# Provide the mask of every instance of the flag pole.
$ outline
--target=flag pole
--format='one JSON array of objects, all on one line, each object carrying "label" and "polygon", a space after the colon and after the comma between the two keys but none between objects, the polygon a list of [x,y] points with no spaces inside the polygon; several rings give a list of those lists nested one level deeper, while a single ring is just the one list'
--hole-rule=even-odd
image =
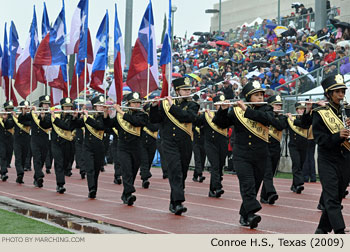
[{"label": "flag pole", "polygon": [[12,81],[12,77],[10,77],[9,84],[9,102],[11,99],[11,95]]},{"label": "flag pole", "polygon": [[[107,98],[106,89],[107,91],[107,86],[105,86],[104,89],[104,97],[106,103]],[[106,70],[107,74],[109,69],[108,66],[108,65],[107,65]],[[104,85],[104,82],[101,84]]]},{"label": "flag pole", "polygon": [[150,73],[150,64],[148,64],[147,75],[147,101],[149,98],[149,83],[150,75],[149,77]]},{"label": "flag pole", "polygon": [[31,58],[30,78],[30,88],[29,101],[31,105],[32,101],[32,96],[33,82],[33,78],[32,74],[33,70],[33,59]]},{"label": "flag pole", "polygon": [[86,95],[87,89],[86,91],[87,87],[87,82],[86,84],[87,78],[87,58],[85,58],[84,63],[84,104],[86,104],[87,96],[86,98],[87,93]]},{"label": "flag pole", "polygon": [[169,68],[169,72],[168,87],[168,96],[172,96],[170,95],[172,80],[172,71],[171,67],[172,65],[170,61]]},{"label": "flag pole", "polygon": [[66,70],[67,74],[66,72],[67,76],[67,83],[68,97],[70,97],[70,87],[69,72],[69,65],[67,62],[67,69]]}]

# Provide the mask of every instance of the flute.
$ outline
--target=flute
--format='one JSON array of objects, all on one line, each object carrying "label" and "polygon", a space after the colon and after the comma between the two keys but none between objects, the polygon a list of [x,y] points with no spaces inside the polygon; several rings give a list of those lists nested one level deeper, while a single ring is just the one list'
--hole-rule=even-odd
[{"label": "flute", "polygon": [[[345,129],[350,130],[350,128],[349,125],[348,127],[346,123],[347,117],[345,109],[344,102],[343,100],[340,100],[340,107],[342,115],[342,118],[344,126]],[[348,142],[350,142],[350,137],[348,137]]]},{"label": "flute", "polygon": [[[153,99],[142,101],[145,103],[152,102],[161,101],[166,99],[168,98],[165,97],[161,98]],[[192,98],[193,95],[188,95],[190,96],[185,96],[171,97],[173,99],[179,99]]]},{"label": "flute", "polygon": [[[59,113],[76,113],[74,112],[80,113],[84,113],[84,110],[57,110],[49,111],[51,110],[46,110],[44,111],[36,111],[33,113],[38,113],[36,114],[43,113],[52,113],[50,112]],[[85,110],[89,113],[104,113],[104,111],[89,110]]]},{"label": "flute", "polygon": [[[267,102],[244,102],[245,105],[261,105],[268,104]],[[214,103],[214,105],[237,105],[237,102],[226,102],[228,103],[222,102],[216,102],[218,103]]]},{"label": "flute", "polygon": [[[139,107],[135,107],[123,106],[119,106],[123,109],[130,109],[139,110],[143,110],[143,108]],[[113,108],[114,105],[111,105],[107,104],[102,106],[109,107]]]}]

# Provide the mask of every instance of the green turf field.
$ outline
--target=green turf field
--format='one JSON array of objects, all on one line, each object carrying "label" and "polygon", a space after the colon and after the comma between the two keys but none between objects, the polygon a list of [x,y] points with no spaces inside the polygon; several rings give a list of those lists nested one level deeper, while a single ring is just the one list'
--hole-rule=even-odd
[{"label": "green turf field", "polygon": [[72,234],[72,232],[67,231],[32,219],[15,213],[0,209],[0,234]]}]

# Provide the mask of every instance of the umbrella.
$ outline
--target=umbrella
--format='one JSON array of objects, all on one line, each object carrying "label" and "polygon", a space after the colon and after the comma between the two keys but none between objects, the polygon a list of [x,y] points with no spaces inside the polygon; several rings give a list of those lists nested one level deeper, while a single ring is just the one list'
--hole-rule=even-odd
[{"label": "umbrella", "polygon": [[282,33],[288,30],[288,28],[284,26],[276,26],[274,29],[274,31],[276,35],[277,36],[281,36]]},{"label": "umbrella", "polygon": [[[149,94],[148,98],[150,99],[154,99],[156,97],[160,97],[161,93],[161,90],[159,89],[157,89],[153,91]],[[147,97],[148,96],[144,97],[147,98]]]},{"label": "umbrella", "polygon": [[249,52],[254,53],[266,53],[266,49],[264,48],[254,48]]},{"label": "umbrella", "polygon": [[339,22],[334,24],[333,24],[336,28],[340,28],[344,31],[346,28],[350,29],[350,23],[344,22]]},{"label": "umbrella", "polygon": [[323,48],[327,46],[329,46],[333,48],[335,48],[335,45],[332,43],[325,40],[324,40],[320,42],[320,46]]},{"label": "umbrella", "polygon": [[211,33],[209,32],[203,32],[202,35],[207,36],[211,35]]},{"label": "umbrella", "polygon": [[240,47],[244,48],[245,46],[242,44],[237,42],[233,44],[235,45],[234,46],[235,48]]},{"label": "umbrella", "polygon": [[189,74],[184,75],[187,76],[188,76],[193,78],[199,82],[201,81],[201,79],[198,75],[191,73]]},{"label": "umbrella", "polygon": [[216,43],[217,45],[226,46],[230,46],[230,44],[228,42],[224,41],[217,41]]},{"label": "umbrella", "polygon": [[298,45],[294,45],[294,48],[298,49],[304,52],[305,53],[309,52],[308,51],[308,49],[302,46]]},{"label": "umbrella", "polygon": [[215,49],[210,49],[206,51],[210,52],[217,52],[217,50]]},{"label": "umbrella", "polygon": [[172,73],[172,77],[174,77],[179,78],[183,76],[179,73]]},{"label": "umbrella", "polygon": [[271,52],[269,55],[269,56],[274,57],[282,57],[286,55],[286,53],[282,51],[273,51],[275,52]]},{"label": "umbrella", "polygon": [[344,46],[349,45],[350,47],[350,40],[343,40],[345,41],[341,41],[337,43],[337,46],[346,47]]},{"label": "umbrella", "polygon": [[254,76],[258,77],[262,74],[261,73],[257,71],[254,71],[250,72],[246,75],[244,76],[249,79],[253,77]]},{"label": "umbrella", "polygon": [[303,45],[311,46],[312,48],[316,49],[320,52],[323,53],[323,50],[317,45],[313,43],[303,43]]},{"label": "umbrella", "polygon": [[225,39],[221,36],[216,36],[215,38],[218,40],[223,40]]},{"label": "umbrella", "polygon": [[216,42],[212,41],[208,42],[208,46],[209,45],[213,47],[216,47]]},{"label": "umbrella", "polygon": [[265,60],[257,60],[253,62],[250,64],[250,67],[258,66],[259,67],[266,67],[264,66],[270,67],[271,63]]},{"label": "umbrella", "polygon": [[209,71],[215,72],[215,69],[209,67],[205,67],[200,69],[199,70],[202,76],[203,75],[207,75],[205,74],[209,73]]},{"label": "umbrella", "polygon": [[272,30],[276,28],[277,26],[278,25],[272,22],[268,22],[265,26],[267,28]]},{"label": "umbrella", "polygon": [[204,34],[201,32],[194,32],[193,35],[200,36]]}]

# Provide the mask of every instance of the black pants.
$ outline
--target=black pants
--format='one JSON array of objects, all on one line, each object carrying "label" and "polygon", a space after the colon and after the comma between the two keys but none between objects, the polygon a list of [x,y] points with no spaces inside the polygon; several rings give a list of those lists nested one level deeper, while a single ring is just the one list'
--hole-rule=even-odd
[{"label": "black pants", "polygon": [[140,168],[141,178],[142,180],[146,180],[153,176],[152,175],[150,171],[152,165],[156,150],[156,140],[151,139],[146,143],[142,143],[141,146],[141,163]]},{"label": "black pants", "polygon": [[221,182],[223,174],[223,167],[224,167],[227,154],[228,150],[228,146],[227,141],[225,137],[221,138],[216,139],[215,143],[206,140],[205,143],[205,152],[207,153],[208,159],[211,165],[211,169],[210,188],[211,191],[215,191],[221,189],[222,189],[222,184]]},{"label": "black pants", "polygon": [[8,170],[7,169],[6,150],[6,144],[4,140],[5,139],[0,139],[0,158],[1,172],[0,170],[1,175],[3,175],[7,174]]},{"label": "black pants", "polygon": [[306,159],[303,165],[303,172],[304,182],[312,181],[316,181],[315,161],[314,157],[315,153],[315,148],[316,144],[315,144],[314,140],[308,140],[308,144],[307,149]]},{"label": "black pants", "polygon": [[30,170],[31,170],[32,164],[32,156],[31,143],[30,145],[31,141],[31,137],[30,137],[28,145],[28,152],[26,158],[25,164],[25,168],[29,169]]},{"label": "black pants", "polygon": [[237,174],[239,182],[240,189],[240,193],[243,201],[240,208],[240,215],[246,218],[250,214],[258,212],[261,208],[259,201],[257,201],[256,197],[263,179],[265,170],[267,164],[267,160],[268,152],[266,146],[266,152],[259,153],[251,151],[239,150],[239,145],[234,146],[236,152],[234,158],[235,167]]},{"label": "black pants", "polygon": [[83,149],[84,153],[84,164],[86,168],[87,178],[88,187],[89,191],[94,190],[97,192],[98,184],[98,179],[101,168],[103,166],[104,158],[104,146],[103,141],[100,140],[96,138],[92,139],[86,138],[84,140],[84,145]]},{"label": "black pants", "polygon": [[269,148],[269,153],[266,168],[264,174],[263,183],[261,191],[260,197],[266,200],[268,199],[268,198],[271,194],[275,194],[277,193],[273,183],[273,178],[277,169],[278,164],[280,159],[280,152],[281,150],[280,145],[278,145],[271,148]]},{"label": "black pants", "polygon": [[168,176],[168,173],[167,162],[165,158],[165,156],[163,152],[162,145],[162,139],[160,138],[159,137],[156,141],[157,148],[160,155],[161,164],[161,168],[162,170],[163,176]]},{"label": "black pants", "polygon": [[65,167],[67,167],[70,160],[71,147],[72,145],[70,141],[65,140],[61,140],[60,142],[55,141],[51,141],[51,149],[54,160],[54,166],[56,178],[56,184],[59,186],[63,186],[65,183]]},{"label": "black pants", "polygon": [[341,204],[344,192],[347,186],[346,175],[346,170],[350,166],[345,162],[349,160],[340,155],[333,157],[326,153],[318,152],[318,169],[321,183],[322,187],[322,201],[325,208],[322,213],[319,223],[318,227],[328,232],[334,230],[335,232],[341,230],[345,229],[345,223],[342,215],[341,208]]},{"label": "black pants", "polygon": [[120,165],[120,161],[119,161],[117,149],[118,145],[118,139],[113,139],[112,146],[111,145],[112,151],[112,153],[114,165],[114,177],[117,178],[121,176],[122,174]]},{"label": "black pants", "polygon": [[294,145],[290,145],[288,146],[289,148],[290,154],[292,161],[293,185],[292,183],[292,185],[296,187],[304,184],[304,181],[302,171],[303,165],[305,161],[306,157],[306,146],[299,147]]},{"label": "black pants", "polygon": [[75,156],[76,168],[78,168],[80,169],[80,173],[84,173],[86,172],[84,162],[83,144],[83,141],[76,140],[74,144],[75,144]]},{"label": "black pants", "polygon": [[66,175],[70,173],[71,173],[75,155],[75,148],[74,141],[69,142],[70,144],[69,149],[70,147],[70,152],[66,155],[68,155],[67,157],[68,161],[65,167],[64,166],[65,170],[65,173]]},{"label": "black pants", "polygon": [[118,142],[117,153],[118,158],[120,162],[123,184],[123,196],[127,197],[136,191],[134,186],[134,182],[141,162],[141,153],[140,155],[141,142],[133,144],[133,148],[130,148],[130,144]]},{"label": "black pants", "polygon": [[14,137],[11,133],[11,135],[5,137],[6,149],[6,158],[7,166],[10,167],[11,163],[14,150],[14,146],[13,145],[14,141]]},{"label": "black pants", "polygon": [[176,139],[175,141],[171,139],[163,139],[162,144],[162,148],[165,158],[167,165],[169,181],[171,189],[170,201],[176,203],[184,202],[185,198],[184,194],[185,182],[192,154],[192,146],[190,138],[186,139]]},{"label": "black pants", "polygon": [[52,149],[51,140],[49,140],[48,147],[49,145],[45,161],[45,165],[46,169],[51,169],[53,161]]},{"label": "black pants", "polygon": [[205,148],[204,147],[204,143],[194,141],[192,147],[193,147],[193,151],[195,164],[195,170],[193,175],[196,179],[198,176],[202,176],[202,175],[204,168],[206,156]]},{"label": "black pants", "polygon": [[15,164],[17,175],[18,176],[23,176],[24,174],[24,170],[29,147],[30,143],[30,135],[25,133],[24,133],[20,135],[16,135],[14,138],[14,148],[15,160]]},{"label": "black pants", "polygon": [[45,177],[44,176],[44,174],[42,170],[46,157],[49,146],[48,136],[42,135],[44,136],[38,136],[32,135],[31,140],[31,148],[33,157],[34,169],[34,180]]}]

